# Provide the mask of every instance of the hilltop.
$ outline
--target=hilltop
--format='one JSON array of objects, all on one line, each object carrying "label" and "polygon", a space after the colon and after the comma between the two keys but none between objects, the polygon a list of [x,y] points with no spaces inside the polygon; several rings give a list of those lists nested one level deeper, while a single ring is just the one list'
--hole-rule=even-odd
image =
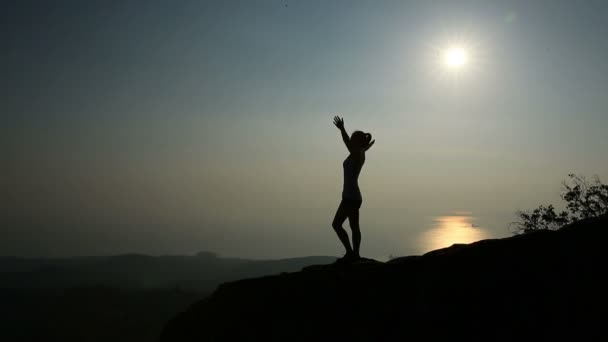
[{"label": "hilltop", "polygon": [[541,231],[502,239],[484,240],[466,245],[458,245],[430,252],[424,255],[399,258],[384,263],[368,259],[349,265],[334,264],[305,267],[302,271],[224,283],[210,296],[196,303],[166,324],[160,341],[357,341],[430,340],[462,338],[481,340],[507,341],[522,339],[553,339],[596,340],[605,335],[603,313],[608,309],[606,291],[606,248],[608,232],[608,217],[577,222],[558,231]]}]

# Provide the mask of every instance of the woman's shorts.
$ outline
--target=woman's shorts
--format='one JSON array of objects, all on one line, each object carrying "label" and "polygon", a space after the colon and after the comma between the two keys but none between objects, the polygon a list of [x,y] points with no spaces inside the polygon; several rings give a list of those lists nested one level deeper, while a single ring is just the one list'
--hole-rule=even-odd
[{"label": "woman's shorts", "polygon": [[351,210],[357,210],[361,208],[362,203],[362,199],[355,199],[343,198],[340,204],[340,206],[350,211]]}]

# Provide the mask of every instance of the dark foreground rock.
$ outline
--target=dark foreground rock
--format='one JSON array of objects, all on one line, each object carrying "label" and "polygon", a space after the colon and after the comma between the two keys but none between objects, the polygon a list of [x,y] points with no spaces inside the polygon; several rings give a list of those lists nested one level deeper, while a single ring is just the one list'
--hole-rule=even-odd
[{"label": "dark foreground rock", "polygon": [[608,233],[608,218],[580,221],[557,232],[545,231],[502,239],[480,241],[469,245],[457,245],[418,256],[395,259],[387,263],[366,260],[352,264],[321,265],[308,267],[298,272],[222,284],[213,295],[196,303],[166,324],[161,341],[416,341],[464,339],[492,341],[539,340],[608,340],[608,311],[606,250]]}]

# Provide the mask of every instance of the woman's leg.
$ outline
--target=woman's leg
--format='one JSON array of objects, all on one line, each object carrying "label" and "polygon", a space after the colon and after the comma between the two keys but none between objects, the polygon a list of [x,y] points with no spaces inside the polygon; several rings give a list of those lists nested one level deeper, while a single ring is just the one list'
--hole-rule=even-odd
[{"label": "woman's leg", "polygon": [[347,205],[342,201],[339,206],[337,210],[334,218],[332,224],[332,226],[346,250],[346,254],[352,254],[353,250],[350,243],[349,237],[347,233],[342,226],[344,222],[349,215],[349,209]]},{"label": "woman's leg", "polygon": [[360,246],[361,242],[361,235],[359,223],[359,209],[355,209],[350,213],[348,217],[350,226],[352,233],[353,247],[353,251],[355,256],[359,257]]}]

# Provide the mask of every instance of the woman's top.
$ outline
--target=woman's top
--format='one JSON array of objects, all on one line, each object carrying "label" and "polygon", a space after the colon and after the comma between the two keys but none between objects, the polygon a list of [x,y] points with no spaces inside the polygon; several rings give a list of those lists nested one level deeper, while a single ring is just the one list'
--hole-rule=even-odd
[{"label": "woman's top", "polygon": [[363,165],[365,161],[365,152],[359,153],[352,153],[345,159],[343,163],[344,175],[344,183],[343,187],[342,198],[345,199],[362,200],[361,193],[358,184],[358,178]]}]

